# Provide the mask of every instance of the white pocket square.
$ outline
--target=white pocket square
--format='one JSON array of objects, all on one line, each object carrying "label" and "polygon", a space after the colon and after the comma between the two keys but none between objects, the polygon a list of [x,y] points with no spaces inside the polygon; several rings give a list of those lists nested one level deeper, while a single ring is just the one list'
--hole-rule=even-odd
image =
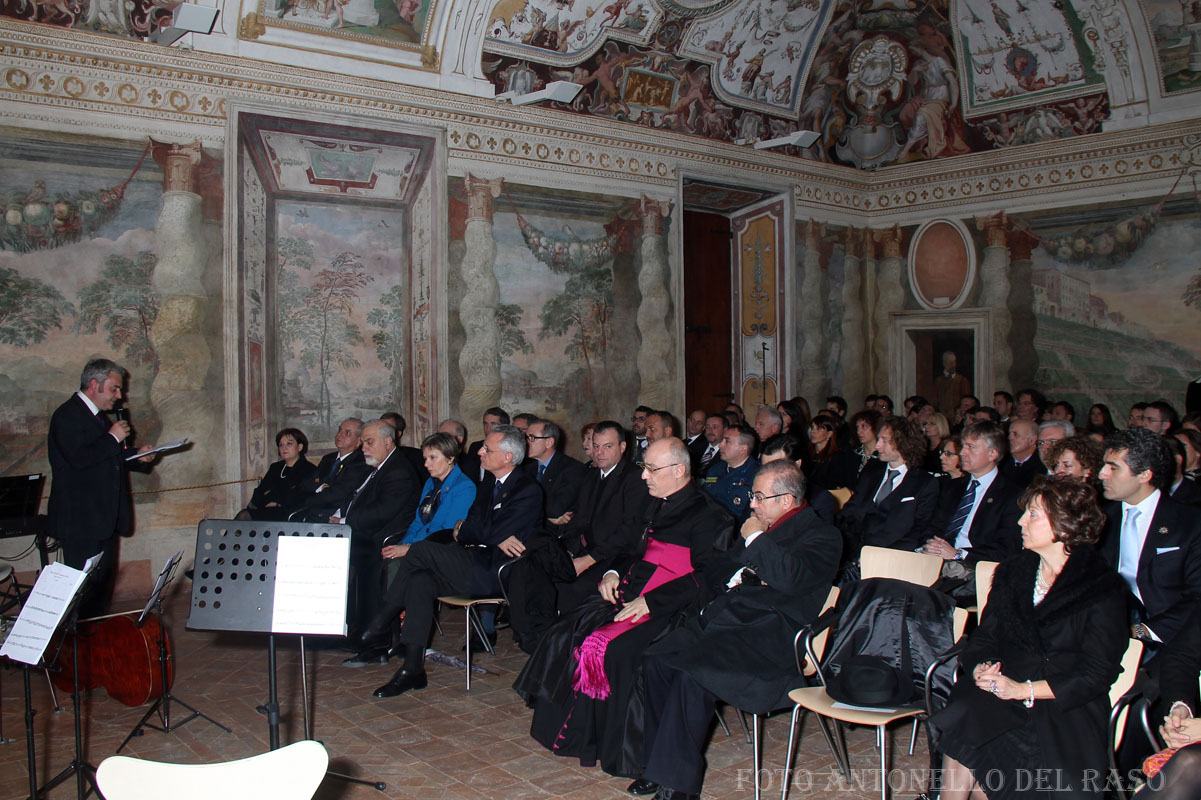
[{"label": "white pocket square", "polygon": [[1178,546],[1174,546],[1170,547],[1156,547],[1156,555],[1160,555],[1168,553],[1179,550],[1181,548]]},{"label": "white pocket square", "polygon": [[493,506],[493,510],[497,510],[501,508],[501,505],[502,504],[498,503]]},{"label": "white pocket square", "polygon": [[901,503],[909,502],[914,500],[915,498],[911,496],[909,497],[905,497],[900,500]]}]

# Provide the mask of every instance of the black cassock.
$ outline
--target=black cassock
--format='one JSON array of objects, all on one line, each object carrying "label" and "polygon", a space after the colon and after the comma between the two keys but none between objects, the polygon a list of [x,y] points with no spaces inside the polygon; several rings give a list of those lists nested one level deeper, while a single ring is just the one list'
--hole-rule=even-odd
[{"label": "black cassock", "polygon": [[[578,758],[583,766],[599,765],[610,774],[636,778],[642,757],[643,705],[638,688],[642,656],[647,646],[678,625],[686,613],[696,611],[704,596],[698,574],[685,574],[644,593],[651,614],[642,623],[608,642],[603,662],[609,688],[608,698],[600,701],[572,688],[577,664],[574,652],[591,633],[612,620],[619,607],[606,602],[596,593],[549,629],[513,686],[534,709],[531,736],[558,755]],[[644,558],[649,544],[659,543],[688,549],[692,570],[699,573],[715,554],[715,541],[729,541],[733,522],[729,515],[693,485],[689,485],[664,500],[651,502],[647,528],[634,558],[614,567],[622,576],[620,599],[623,604],[640,596],[658,567]]]}]

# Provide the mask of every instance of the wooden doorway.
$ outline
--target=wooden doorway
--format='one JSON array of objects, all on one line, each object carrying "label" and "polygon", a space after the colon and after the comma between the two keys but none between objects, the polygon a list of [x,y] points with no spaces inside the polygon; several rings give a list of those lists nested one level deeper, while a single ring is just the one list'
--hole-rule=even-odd
[{"label": "wooden doorway", "polygon": [[729,219],[720,214],[686,210],[683,216],[684,265],[684,343],[686,407],[679,410],[683,417],[696,407],[709,412],[721,411],[734,396],[732,358],[731,246],[732,234]]}]

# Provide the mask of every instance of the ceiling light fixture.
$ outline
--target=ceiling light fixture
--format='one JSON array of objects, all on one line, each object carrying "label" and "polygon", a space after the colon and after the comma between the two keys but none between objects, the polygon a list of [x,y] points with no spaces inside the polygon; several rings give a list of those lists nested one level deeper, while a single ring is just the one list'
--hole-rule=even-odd
[{"label": "ceiling light fixture", "polygon": [[166,46],[172,45],[188,33],[195,33],[210,34],[213,28],[219,12],[217,8],[211,8],[191,3],[183,3],[176,7],[171,24],[154,32],[149,37],[151,41]]},{"label": "ceiling light fixture", "polygon": [[753,142],[754,148],[759,150],[785,146],[795,146],[803,148],[809,147],[820,138],[820,134],[814,131],[800,130],[781,137]]},{"label": "ceiling light fixture", "polygon": [[502,102],[506,101],[516,105],[524,105],[538,102],[544,100],[550,100],[562,103],[570,103],[583,87],[579,84],[566,81],[555,81],[546,85],[545,89],[523,94],[519,94],[515,92],[506,92],[496,96],[495,99]]}]

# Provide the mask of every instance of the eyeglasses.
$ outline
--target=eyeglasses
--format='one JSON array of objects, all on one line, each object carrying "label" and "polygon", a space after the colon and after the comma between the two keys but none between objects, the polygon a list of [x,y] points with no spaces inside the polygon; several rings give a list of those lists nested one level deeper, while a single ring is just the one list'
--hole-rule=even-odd
[{"label": "eyeglasses", "polygon": [[527,441],[533,441],[553,438],[552,436],[544,435],[539,435],[527,434],[526,437]]},{"label": "eyeglasses", "polygon": [[675,462],[670,464],[658,466],[652,466],[644,462],[638,462],[637,465],[642,470],[651,474],[653,474],[661,470],[666,468],[680,465],[680,462]]},{"label": "eyeglasses", "polygon": [[752,500],[758,503],[762,503],[768,500],[784,496],[790,493],[783,493],[771,495],[765,495],[759,492],[754,492],[752,495]]}]

